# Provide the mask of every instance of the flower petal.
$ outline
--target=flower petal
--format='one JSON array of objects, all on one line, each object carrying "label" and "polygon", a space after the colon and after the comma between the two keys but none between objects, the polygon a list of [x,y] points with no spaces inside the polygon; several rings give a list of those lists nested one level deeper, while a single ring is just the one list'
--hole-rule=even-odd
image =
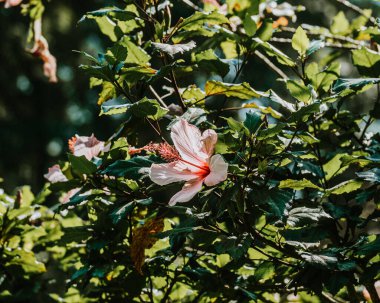
[{"label": "flower petal", "polygon": [[183,159],[189,162],[193,163],[197,165],[201,165],[208,160],[208,155],[202,151],[201,133],[197,127],[188,123],[185,119],[181,119],[171,128],[171,137],[176,148]]},{"label": "flower petal", "polygon": [[48,169],[48,173],[46,174],[44,174],[44,176],[49,182],[54,183],[60,182],[64,182],[68,181],[67,177],[62,173],[60,166],[56,164]]},{"label": "flower petal", "polygon": [[217,134],[214,130],[210,129],[209,129],[205,131],[204,131],[201,138],[202,144],[203,144],[202,151],[208,155],[210,158],[212,154],[213,154],[215,145],[216,145],[218,137]]},{"label": "flower petal", "polygon": [[200,178],[186,182],[182,189],[182,190],[177,193],[170,199],[169,204],[170,205],[172,206],[179,202],[187,202],[191,200],[200,190],[201,192],[203,180]]},{"label": "flower petal", "polygon": [[227,179],[228,165],[228,164],[221,155],[217,154],[217,155],[212,156],[209,164],[210,170],[210,174],[206,177],[204,181],[207,186],[213,186]]},{"label": "flower petal", "polygon": [[178,161],[162,164],[152,164],[150,171],[150,176],[151,180],[157,184],[162,185],[166,185],[175,182],[185,181],[192,180],[198,177],[193,172],[189,170],[183,164]]},{"label": "flower petal", "polygon": [[89,137],[76,135],[76,140],[74,141],[73,150],[73,154],[78,157],[83,155],[84,156],[89,160],[93,159],[92,158],[97,156],[103,151],[104,147],[104,142],[98,140],[93,134]]}]

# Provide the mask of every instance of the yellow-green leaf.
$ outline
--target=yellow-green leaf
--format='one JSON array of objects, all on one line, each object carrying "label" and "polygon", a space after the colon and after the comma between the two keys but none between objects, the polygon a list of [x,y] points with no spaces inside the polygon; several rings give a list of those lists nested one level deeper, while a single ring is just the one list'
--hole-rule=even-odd
[{"label": "yellow-green leaf", "polygon": [[304,56],[309,47],[310,43],[310,41],[306,34],[306,32],[301,28],[303,27],[298,27],[292,39],[292,47],[298,52],[300,56]]}]

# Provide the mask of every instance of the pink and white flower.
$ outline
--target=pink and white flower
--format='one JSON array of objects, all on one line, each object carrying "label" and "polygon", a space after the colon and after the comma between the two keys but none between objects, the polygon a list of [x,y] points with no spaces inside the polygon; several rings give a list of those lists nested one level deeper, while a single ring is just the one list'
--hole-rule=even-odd
[{"label": "pink and white flower", "polygon": [[48,169],[48,173],[43,176],[50,182],[53,183],[61,182],[65,182],[68,181],[67,177],[64,175],[59,165],[57,164]]},{"label": "pink and white flower", "polygon": [[208,186],[213,186],[225,180],[227,176],[228,165],[220,154],[213,155],[215,146],[217,142],[217,133],[213,130],[209,129],[201,133],[196,126],[189,124],[186,120],[182,119],[174,125],[171,130],[171,136],[176,150],[172,156],[172,162],[163,164],[152,164],[150,171],[150,177],[152,181],[160,185],[166,185],[175,182],[185,181],[183,188],[170,199],[169,205],[174,205],[178,202],[186,202],[191,200],[202,188],[203,183]]},{"label": "pink and white flower", "polygon": [[89,137],[76,135],[70,139],[69,140],[69,148],[72,153],[76,156],[84,156],[89,160],[97,156],[102,152],[106,152],[108,151],[110,146],[109,145],[105,146],[105,142],[101,141],[99,141],[93,134]]},{"label": "pink and white flower", "polygon": [[5,2],[5,3],[4,7],[7,8],[20,5],[22,1],[23,0],[0,0],[0,2]]}]

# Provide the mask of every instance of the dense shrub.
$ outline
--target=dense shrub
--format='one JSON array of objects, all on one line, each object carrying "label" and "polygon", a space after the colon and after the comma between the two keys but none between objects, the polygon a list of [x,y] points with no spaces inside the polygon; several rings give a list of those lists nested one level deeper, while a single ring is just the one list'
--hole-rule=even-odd
[{"label": "dense shrub", "polygon": [[[345,1],[340,1],[358,15],[350,21],[342,11],[331,20],[331,28],[324,28],[306,24],[295,26],[296,16],[303,8],[272,1],[246,1],[206,2],[198,6],[189,1],[120,1],[119,7],[109,7],[86,14],[80,22],[96,22],[101,32],[110,39],[109,48],[97,56],[81,52],[90,62],[80,68],[90,76],[91,87],[99,90],[100,115],[123,116],[123,124],[104,142],[92,137],[76,136],[70,140],[67,161],[53,167],[45,177],[51,182],[35,200],[20,192],[15,201],[4,195],[2,199],[2,298],[9,300],[46,302],[47,298],[65,302],[283,302],[359,302],[370,295],[373,302],[379,302],[374,284],[379,277],[380,134],[368,132],[371,125],[375,131],[380,114],[378,24],[370,10],[363,10]],[[280,91],[260,91],[244,79],[249,73],[262,73],[255,62],[262,62],[278,76]],[[349,110],[350,99],[360,102],[361,98],[374,98],[369,115]],[[340,59],[349,55],[359,74],[355,79],[342,76]],[[195,11],[189,17],[172,20],[171,11],[188,5]],[[51,209],[43,207],[46,195],[57,204]]]}]

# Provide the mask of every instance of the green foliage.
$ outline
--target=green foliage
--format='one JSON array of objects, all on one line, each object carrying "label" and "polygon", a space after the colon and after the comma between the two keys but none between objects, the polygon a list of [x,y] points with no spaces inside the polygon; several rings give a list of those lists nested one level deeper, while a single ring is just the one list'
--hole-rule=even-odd
[{"label": "green foliage", "polygon": [[[68,160],[60,165],[65,180],[50,184],[51,199],[61,199],[54,209],[67,217],[53,213],[34,201],[24,206],[10,203],[0,204],[3,242],[2,258],[5,274],[22,280],[41,279],[50,269],[50,262],[41,262],[39,252],[56,251],[55,262],[67,283],[68,291],[47,293],[52,300],[67,302],[73,292],[84,301],[115,302],[276,302],[275,293],[284,299],[302,289],[296,302],[323,302],[328,299],[362,301],[360,290],[365,286],[374,295],[370,286],[379,278],[379,236],[370,232],[379,219],[380,170],[380,135],[370,135],[368,128],[377,118],[379,96],[369,116],[344,109],[345,101],[380,84],[377,65],[379,54],[368,47],[379,34],[367,14],[351,26],[343,11],[333,18],[330,29],[307,26],[289,29],[277,24],[275,18],[288,16],[300,9],[289,5],[286,14],[262,1],[240,1],[228,0],[225,11],[222,7],[201,10],[172,22],[170,3],[161,1],[128,4],[124,9],[113,7],[87,13],[81,21],[95,20],[103,34],[111,40],[110,47],[96,57],[83,53],[90,63],[81,67],[101,89],[98,101],[101,115],[115,116],[123,122],[107,143],[107,147],[93,157],[68,154]],[[203,179],[213,173],[212,158],[194,165],[203,172],[199,176],[188,168],[169,176],[169,171],[207,153],[178,155],[172,144],[178,133],[170,135],[173,125],[183,119],[205,132],[200,141],[211,149],[206,152],[222,154],[228,165],[228,178],[216,184]],[[274,86],[266,92],[255,90],[256,84],[245,80],[247,62],[261,60],[280,76],[284,90],[276,92]],[[190,201],[169,206],[168,201],[184,184],[180,182],[154,183],[152,165],[158,165],[169,179],[186,181],[183,191],[191,189],[195,180],[206,183]],[[355,78],[341,78],[339,58],[343,53],[352,55],[352,63],[362,75]],[[9,297],[16,292],[16,284],[10,279],[2,294]],[[197,138],[190,138],[190,142],[175,142],[179,152],[196,143]],[[369,30],[369,41],[358,37],[358,25]],[[41,226],[35,227],[32,212],[40,207]],[[275,41],[286,41],[294,50],[276,45]],[[218,136],[214,151],[206,144]],[[294,32],[291,42],[283,35],[287,31]],[[317,57],[319,50],[327,55]]]}]

